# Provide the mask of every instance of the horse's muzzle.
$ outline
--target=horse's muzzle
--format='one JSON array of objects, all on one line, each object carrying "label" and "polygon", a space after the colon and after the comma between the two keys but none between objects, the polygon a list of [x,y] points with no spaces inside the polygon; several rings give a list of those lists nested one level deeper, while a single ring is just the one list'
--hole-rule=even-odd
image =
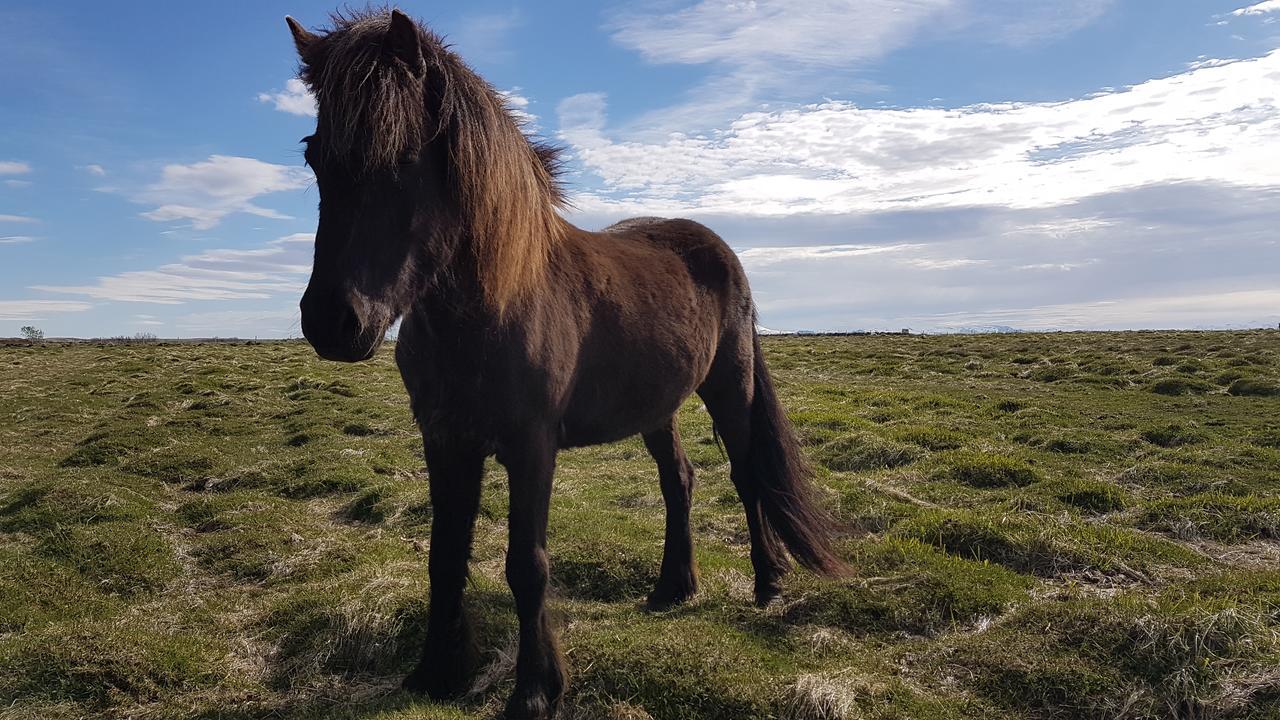
[{"label": "horse's muzzle", "polygon": [[366,301],[361,298],[356,302],[351,302],[335,294],[322,294],[309,287],[300,304],[303,335],[322,359],[343,362],[357,362],[373,358],[383,341],[387,324],[381,321],[380,314]]}]

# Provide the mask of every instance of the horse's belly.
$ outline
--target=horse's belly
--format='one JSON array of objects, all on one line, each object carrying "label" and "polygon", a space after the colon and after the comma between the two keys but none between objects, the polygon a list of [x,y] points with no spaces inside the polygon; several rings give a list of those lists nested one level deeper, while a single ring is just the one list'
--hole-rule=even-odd
[{"label": "horse's belly", "polygon": [[658,362],[648,363],[620,363],[610,370],[604,370],[579,379],[562,422],[561,433],[561,446],[570,447],[606,443],[653,430],[677,412],[685,399],[695,391],[706,375],[708,361],[674,364]]}]

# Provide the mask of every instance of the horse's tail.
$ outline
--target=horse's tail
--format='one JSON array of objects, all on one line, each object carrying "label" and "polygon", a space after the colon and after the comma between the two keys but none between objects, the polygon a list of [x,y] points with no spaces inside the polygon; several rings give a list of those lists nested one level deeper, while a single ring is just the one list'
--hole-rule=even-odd
[{"label": "horse's tail", "polygon": [[754,396],[751,407],[749,454],[748,459],[765,521],[790,553],[803,566],[820,574],[841,575],[847,568],[836,556],[831,547],[834,525],[832,518],[815,501],[812,483],[813,472],[801,453],[799,440],[777,397],[771,377],[765,363],[758,334],[754,339]]}]

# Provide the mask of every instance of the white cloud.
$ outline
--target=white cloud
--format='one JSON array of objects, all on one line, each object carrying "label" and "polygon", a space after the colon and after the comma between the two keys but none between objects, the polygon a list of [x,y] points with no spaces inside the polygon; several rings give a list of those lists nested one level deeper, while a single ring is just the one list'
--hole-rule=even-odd
[{"label": "white cloud", "polygon": [[0,236],[0,245],[9,244],[20,244],[32,242],[37,238],[32,236],[14,235],[8,236]]},{"label": "white cloud", "polygon": [[0,302],[0,320],[15,321],[42,320],[53,314],[73,313],[87,311],[93,307],[90,303],[74,301],[38,300],[7,300]]},{"label": "white cloud", "polygon": [[283,91],[260,93],[256,98],[261,102],[273,104],[276,110],[295,115],[313,117],[317,115],[315,98],[301,79],[293,78],[287,81]]},{"label": "white cloud", "polygon": [[14,188],[26,187],[33,184],[29,181],[20,180],[12,179],[8,179],[3,182],[6,186]]},{"label": "white cloud", "polygon": [[311,267],[313,234],[300,233],[278,239],[261,248],[245,250],[231,249],[216,249],[183,258],[177,263],[167,264],[153,270],[133,271],[98,278],[94,284],[77,286],[32,286],[35,290],[87,296],[103,300],[165,304],[179,304],[191,301],[211,300],[264,299],[283,293],[294,294],[302,292]]},{"label": "white cloud", "polygon": [[39,223],[38,219],[27,216],[8,214],[0,214],[0,222],[22,223],[24,224]]},{"label": "white cloud", "polygon": [[107,175],[105,168],[99,164],[90,164],[85,166],[84,165],[84,170],[90,174],[96,176],[101,177]]},{"label": "white cloud", "polygon": [[605,127],[603,97],[597,93],[574,96],[560,103],[561,135],[583,166],[603,181],[603,192],[583,194],[574,200],[585,211],[740,213],[759,216],[984,206],[1027,208],[1061,206],[1092,195],[1173,182],[1206,182],[1249,187],[1280,187],[1280,50],[1261,57],[1199,68],[1125,89],[1062,102],[986,104],[955,108],[864,108],[848,102],[824,102],[781,111],[746,113],[720,131],[693,136],[674,133],[660,140],[614,139]]},{"label": "white cloud", "polygon": [[285,219],[289,217],[273,210],[255,205],[252,201],[262,195],[305,187],[312,181],[312,174],[303,168],[291,167],[263,162],[253,158],[213,155],[206,160],[188,165],[172,164],[165,167],[160,181],[151,185],[136,197],[136,201],[158,205],[155,209],[142,213],[143,217],[159,222],[189,220],[193,229],[206,230],[215,226],[226,216],[235,213],[246,213],[266,218]]},{"label": "white cloud", "polygon": [[1261,15],[1273,12],[1280,12],[1280,0],[1265,0],[1262,2],[1232,11],[1232,15],[1236,16],[1257,15]]},{"label": "white cloud", "polygon": [[26,174],[30,172],[31,168],[29,164],[25,162],[15,161],[0,161],[0,175],[9,175]]}]

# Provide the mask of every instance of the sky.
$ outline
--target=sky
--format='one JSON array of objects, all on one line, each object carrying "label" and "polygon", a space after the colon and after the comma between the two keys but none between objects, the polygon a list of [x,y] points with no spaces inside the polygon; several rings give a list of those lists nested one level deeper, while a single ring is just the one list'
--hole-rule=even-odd
[{"label": "sky", "polygon": [[[750,278],[763,327],[782,330],[915,330],[1277,327],[1280,313],[1280,0],[632,0],[628,2],[413,2],[398,5],[436,30],[527,119],[529,130],[566,147],[572,223],[594,230],[631,215],[682,216],[706,223],[737,251]],[[0,337],[34,324],[51,336],[299,337],[297,303],[308,278],[318,196],[298,141],[314,128],[314,105],[300,82],[285,14],[322,28],[333,3],[230,0],[221,3],[67,2],[0,8]]]}]

